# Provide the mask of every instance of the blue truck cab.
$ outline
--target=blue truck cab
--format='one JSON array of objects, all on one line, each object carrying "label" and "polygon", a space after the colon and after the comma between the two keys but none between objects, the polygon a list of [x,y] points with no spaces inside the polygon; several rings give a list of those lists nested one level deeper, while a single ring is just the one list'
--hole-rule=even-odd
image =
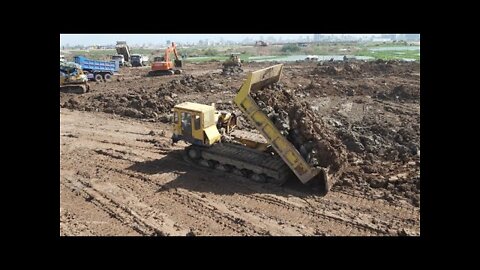
[{"label": "blue truck cab", "polygon": [[89,80],[102,81],[110,81],[114,73],[118,72],[119,68],[119,61],[102,61],[89,59],[84,56],[74,56],[74,62],[80,65],[85,74],[86,73]]}]

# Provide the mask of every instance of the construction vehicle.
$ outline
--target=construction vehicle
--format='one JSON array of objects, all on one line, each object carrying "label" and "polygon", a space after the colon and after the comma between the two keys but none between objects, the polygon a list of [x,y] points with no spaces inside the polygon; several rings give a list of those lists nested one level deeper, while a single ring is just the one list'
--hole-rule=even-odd
[{"label": "construction vehicle", "polygon": [[319,57],[316,55],[308,55],[305,59],[305,61],[318,61]]},{"label": "construction vehicle", "polygon": [[86,75],[83,71],[80,65],[73,62],[60,62],[60,91],[64,92],[73,93],[84,93],[89,92],[90,88],[88,84],[88,79]]},{"label": "construction vehicle", "polygon": [[312,187],[320,193],[325,194],[330,190],[332,177],[324,167],[311,167],[297,149],[282,134],[250,95],[250,91],[256,91],[279,81],[284,65],[280,64],[249,73],[245,81],[234,99],[235,103],[245,116],[260,134],[245,131],[235,130],[237,117],[234,113],[216,111],[214,105],[208,105],[186,102],[174,106],[173,128],[172,143],[182,140],[190,144],[185,150],[185,158],[203,166],[228,172],[248,178],[254,181],[271,183],[281,185],[295,174],[301,182]]},{"label": "construction vehicle", "polygon": [[233,54],[232,53],[228,59],[224,61],[222,65],[225,67],[236,66],[241,67],[241,61],[238,55]]},{"label": "construction vehicle", "polygon": [[[173,41],[171,45],[166,49],[164,55],[155,57],[151,65],[151,71],[147,74],[150,76],[157,76],[166,75],[181,74],[183,70],[179,69],[183,66],[183,61],[179,59],[178,53],[176,47],[176,45]],[[170,60],[170,55],[173,51],[175,58],[173,62]]]},{"label": "construction vehicle", "polygon": [[255,42],[255,46],[260,46],[264,47],[268,46],[268,43],[264,41],[260,40]]},{"label": "construction vehicle", "polygon": [[131,65],[134,67],[144,66],[148,65],[149,58],[147,57],[149,56],[138,54],[132,54],[131,57]]},{"label": "construction vehicle", "polygon": [[115,49],[116,49],[118,55],[123,55],[124,59],[124,64],[125,66],[129,65],[126,63],[130,63],[131,59],[131,51],[129,47],[126,42],[127,41],[117,41]]},{"label": "construction vehicle", "polygon": [[120,62],[119,63],[119,66],[125,66],[125,60],[123,55],[112,55],[111,58],[111,60],[116,61]]},{"label": "construction vehicle", "polygon": [[118,72],[119,68],[119,62],[115,61],[102,61],[89,59],[83,56],[74,56],[74,62],[80,65],[82,69],[87,76],[89,80],[102,81],[110,81],[114,73]]}]

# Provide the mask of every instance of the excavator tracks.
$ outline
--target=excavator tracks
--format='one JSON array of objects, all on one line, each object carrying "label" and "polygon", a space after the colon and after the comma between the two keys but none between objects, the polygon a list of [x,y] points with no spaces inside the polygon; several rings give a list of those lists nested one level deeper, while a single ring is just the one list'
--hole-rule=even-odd
[{"label": "excavator tracks", "polygon": [[295,176],[280,157],[253,149],[247,148],[241,145],[229,143],[223,143],[208,147],[193,145],[189,146],[185,150],[188,160],[197,164],[213,169],[230,173],[247,178],[256,182],[265,183],[271,183],[277,185],[281,185],[285,183],[289,177]]}]

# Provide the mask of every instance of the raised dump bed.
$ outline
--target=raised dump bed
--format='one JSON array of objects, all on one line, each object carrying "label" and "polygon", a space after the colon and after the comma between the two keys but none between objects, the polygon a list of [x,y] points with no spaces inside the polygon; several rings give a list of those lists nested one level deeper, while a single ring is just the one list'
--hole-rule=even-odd
[{"label": "raised dump bed", "polygon": [[310,185],[324,193],[328,192],[331,186],[331,177],[328,176],[325,169],[321,167],[313,167],[309,165],[299,152],[279,131],[274,124],[262,110],[251,96],[249,92],[261,89],[268,85],[279,82],[284,65],[280,64],[249,73],[247,78],[234,99],[234,101],[246,117],[274,148],[278,154],[299,179],[302,183]]}]

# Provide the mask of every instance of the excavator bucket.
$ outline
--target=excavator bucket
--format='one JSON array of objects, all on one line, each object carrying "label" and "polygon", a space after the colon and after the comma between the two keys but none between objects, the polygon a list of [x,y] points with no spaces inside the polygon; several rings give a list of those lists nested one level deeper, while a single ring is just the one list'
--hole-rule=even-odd
[{"label": "excavator bucket", "polygon": [[181,60],[174,60],[174,66],[177,68],[181,68],[183,65],[183,61]]},{"label": "excavator bucket", "polygon": [[308,164],[296,148],[280,132],[251,96],[249,92],[259,90],[271,84],[278,82],[281,77],[281,73],[284,65],[280,64],[249,73],[245,81],[234,99],[234,101],[243,113],[256,128],[265,138],[283,160],[295,174],[303,184],[309,185],[316,189],[321,193],[326,194],[329,190],[331,186],[329,179],[331,179],[324,168],[318,167],[313,167]]}]

